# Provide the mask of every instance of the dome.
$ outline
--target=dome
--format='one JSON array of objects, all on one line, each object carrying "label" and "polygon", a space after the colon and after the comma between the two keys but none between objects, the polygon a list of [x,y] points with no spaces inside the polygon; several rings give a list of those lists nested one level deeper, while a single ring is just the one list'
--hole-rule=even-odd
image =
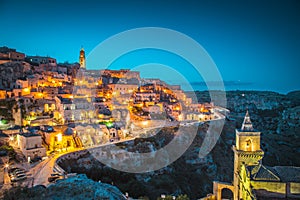
[{"label": "dome", "polygon": [[73,129],[68,127],[68,128],[65,129],[63,133],[65,135],[73,135],[75,132]]}]

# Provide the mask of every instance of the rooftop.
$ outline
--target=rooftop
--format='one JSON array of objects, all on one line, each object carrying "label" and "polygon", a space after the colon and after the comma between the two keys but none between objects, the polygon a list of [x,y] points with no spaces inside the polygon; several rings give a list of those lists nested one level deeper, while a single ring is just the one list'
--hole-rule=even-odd
[{"label": "rooftop", "polygon": [[288,182],[295,182],[300,183],[300,167],[288,166],[277,166],[273,167],[265,166],[261,164],[254,166],[248,166],[247,168],[250,173],[250,177],[252,180],[271,181],[278,181],[287,183]]},{"label": "rooftop", "polygon": [[248,166],[247,168],[250,173],[250,177],[252,180],[261,181],[280,181],[280,177],[278,177],[276,172],[269,167],[267,167],[261,164],[254,166]]},{"label": "rooftop", "polygon": [[250,116],[248,110],[247,110],[243,123],[241,129],[243,131],[254,131],[254,129],[252,123],[250,119]]},{"label": "rooftop", "polygon": [[20,134],[21,136],[28,137],[32,137],[41,136],[41,135],[33,133],[24,133]]},{"label": "rooftop", "polygon": [[277,171],[276,172],[280,178],[282,182],[296,182],[300,183],[300,167],[288,166],[276,166],[271,168],[275,171]]}]

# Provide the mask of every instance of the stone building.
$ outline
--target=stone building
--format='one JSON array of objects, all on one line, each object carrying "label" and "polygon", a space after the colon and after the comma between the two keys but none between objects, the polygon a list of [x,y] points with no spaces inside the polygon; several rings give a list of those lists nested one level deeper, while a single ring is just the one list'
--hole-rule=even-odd
[{"label": "stone building", "polygon": [[54,58],[52,58],[48,56],[28,56],[24,59],[32,63],[39,64],[37,65],[42,66],[46,65],[56,67],[57,63],[56,64],[56,59]]},{"label": "stone building", "polygon": [[0,60],[18,61],[24,61],[25,57],[25,54],[23,53],[17,52],[16,49],[9,48],[5,46],[1,47],[0,48]]},{"label": "stone building", "polygon": [[55,97],[56,106],[58,114],[57,114],[56,118],[60,118],[65,122],[82,122],[89,121],[95,118],[95,108],[93,104],[89,102],[88,102],[86,98],[67,98]]},{"label": "stone building", "polygon": [[42,136],[38,134],[32,133],[22,133],[24,134],[20,134],[17,136],[18,140],[18,145],[24,155],[28,160],[29,162],[32,158],[33,159],[36,157],[41,157],[46,156],[46,150],[42,145]]},{"label": "stone building", "polygon": [[260,142],[261,137],[260,132],[253,128],[248,111],[247,112],[241,128],[236,130],[236,143],[233,147],[234,155],[234,164],[233,183],[224,183],[215,181],[213,186],[214,188],[213,195],[206,198],[207,199],[213,199],[222,200],[222,192],[224,189],[228,189],[232,191],[234,200],[272,199],[296,199],[300,198],[300,167],[288,166],[277,166],[273,167],[265,166],[261,163],[264,156],[264,153],[260,146],[261,140]]},{"label": "stone building", "polygon": [[42,129],[41,133],[44,137],[46,143],[48,147],[48,150],[53,151],[66,151],[77,147],[81,147],[81,144],[76,135],[76,131],[73,129],[69,127],[65,126],[57,126],[54,128],[50,126],[45,126]]}]

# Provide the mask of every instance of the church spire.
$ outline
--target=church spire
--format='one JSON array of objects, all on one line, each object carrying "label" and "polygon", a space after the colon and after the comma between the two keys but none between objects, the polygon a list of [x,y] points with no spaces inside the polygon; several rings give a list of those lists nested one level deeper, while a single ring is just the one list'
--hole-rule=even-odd
[{"label": "church spire", "polygon": [[247,110],[242,126],[241,130],[244,131],[254,131],[254,129],[252,123],[250,119],[250,116],[248,110]]}]

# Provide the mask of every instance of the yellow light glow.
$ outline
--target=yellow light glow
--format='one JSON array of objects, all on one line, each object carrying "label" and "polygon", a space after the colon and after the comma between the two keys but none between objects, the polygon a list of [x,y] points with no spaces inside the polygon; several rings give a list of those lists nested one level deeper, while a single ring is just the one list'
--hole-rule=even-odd
[{"label": "yellow light glow", "polygon": [[30,92],[30,89],[28,88],[24,88],[23,91],[26,92]]},{"label": "yellow light glow", "polygon": [[143,121],[142,124],[144,126],[148,125],[149,122],[147,121]]},{"label": "yellow light glow", "polygon": [[103,118],[105,116],[103,114],[99,114],[98,116],[99,118]]},{"label": "yellow light glow", "polygon": [[60,142],[62,141],[62,134],[60,133],[58,134],[57,135],[57,141]]},{"label": "yellow light glow", "polygon": [[183,119],[183,115],[179,115],[178,117],[179,121],[182,121]]}]

